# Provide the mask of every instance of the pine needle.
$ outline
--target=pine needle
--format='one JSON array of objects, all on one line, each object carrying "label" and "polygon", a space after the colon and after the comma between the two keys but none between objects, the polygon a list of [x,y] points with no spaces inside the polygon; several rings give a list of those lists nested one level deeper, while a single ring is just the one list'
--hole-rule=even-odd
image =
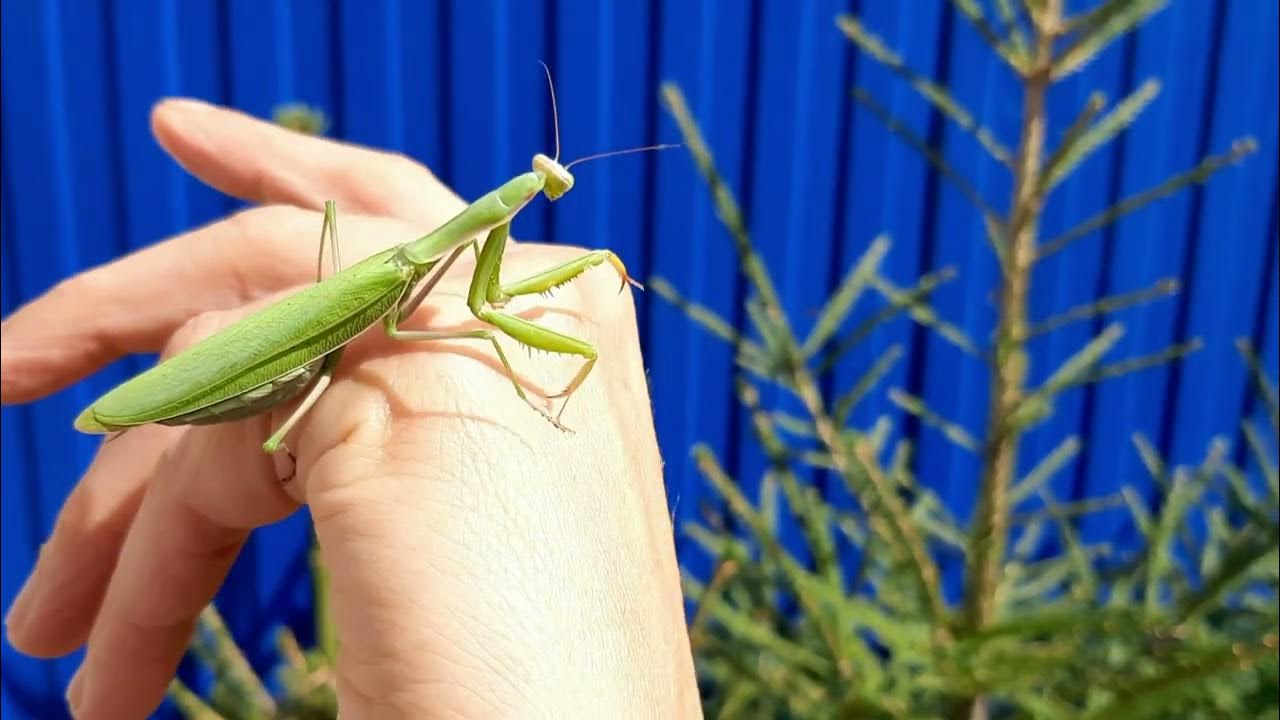
[{"label": "pine needle", "polygon": [[854,16],[843,15],[838,18],[837,23],[846,36],[864,52],[906,81],[916,92],[946,117],[975,137],[982,146],[992,157],[1005,166],[1012,166],[1012,153],[995,138],[991,131],[979,124],[971,113],[958,102],[946,88],[933,82],[909,68],[898,54],[887,47],[880,38],[870,31]]}]

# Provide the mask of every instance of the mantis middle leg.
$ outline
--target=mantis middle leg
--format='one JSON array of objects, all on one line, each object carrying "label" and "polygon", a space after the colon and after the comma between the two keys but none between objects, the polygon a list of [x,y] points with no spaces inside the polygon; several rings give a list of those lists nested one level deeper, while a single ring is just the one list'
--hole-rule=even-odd
[{"label": "mantis middle leg", "polygon": [[[337,366],[342,354],[342,347],[325,356],[320,364],[315,381],[309,386],[300,404],[286,419],[275,433],[265,441],[262,447],[264,451],[270,454],[282,448],[289,452],[283,441],[288,433],[315,404],[331,382],[333,373]],[[325,202],[325,208],[318,254],[316,283],[321,282],[325,242],[327,237],[330,244],[333,275],[342,271],[342,265],[340,256],[336,217],[336,203],[330,200]]]},{"label": "mantis middle leg", "polygon": [[[283,442],[285,436],[312,408],[329,386],[344,349],[339,348],[324,357],[317,372],[316,380],[310,385],[301,402],[280,427],[262,446],[270,454],[283,447],[288,451]],[[317,282],[321,281],[325,241],[327,236],[330,243],[334,275],[342,271],[337,233],[336,206],[333,201],[326,201],[317,268]],[[399,320],[409,316],[420,305],[450,267],[468,246],[475,246],[473,241],[456,248],[423,285],[402,307],[400,311],[391,315]]]}]

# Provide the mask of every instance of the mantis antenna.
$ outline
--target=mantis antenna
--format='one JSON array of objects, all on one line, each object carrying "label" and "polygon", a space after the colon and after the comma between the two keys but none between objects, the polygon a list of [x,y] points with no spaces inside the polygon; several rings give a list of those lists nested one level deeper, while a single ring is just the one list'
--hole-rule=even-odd
[{"label": "mantis antenna", "polygon": [[548,82],[553,116],[555,152],[554,158],[549,158],[540,152],[533,157],[533,170],[544,178],[544,191],[549,200],[556,200],[573,187],[573,177],[567,172],[572,166],[591,160],[620,155],[677,147],[677,144],[662,144],[598,153],[577,159],[567,165],[561,165],[559,160],[561,152],[558,112],[553,80],[549,68],[544,61],[538,60],[539,64],[543,67]]},{"label": "mantis antenna", "polygon": [[558,112],[554,87],[551,74],[548,66],[543,61],[539,60],[546,74],[550,92],[550,97],[553,116],[554,133],[555,141],[555,152],[554,159],[558,164],[560,155],[560,139],[558,119]]},{"label": "mantis antenna", "polygon": [[677,143],[671,144],[659,144],[620,150],[609,151],[590,155],[577,159],[564,166],[566,170],[578,164],[607,157],[629,154],[647,151],[667,149],[683,146]]}]

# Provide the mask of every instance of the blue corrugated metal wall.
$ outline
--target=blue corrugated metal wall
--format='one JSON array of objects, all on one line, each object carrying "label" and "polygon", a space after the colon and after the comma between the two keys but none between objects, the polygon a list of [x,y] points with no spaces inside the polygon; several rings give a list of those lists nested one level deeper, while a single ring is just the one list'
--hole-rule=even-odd
[{"label": "blue corrugated metal wall", "polygon": [[[961,196],[847,95],[855,83],[870,90],[994,199],[1009,191],[1009,178],[976,145],[882,67],[856,55],[833,24],[838,12],[855,9],[916,68],[940,80],[1008,144],[1017,139],[1017,86],[966,23],[942,0],[904,2],[663,0],[647,3],[535,0],[513,2],[234,0],[230,2],[3,0],[3,307],[5,313],[70,274],[225,214],[233,205],[185,176],[151,141],[146,114],[159,97],[189,94],[266,116],[278,101],[309,101],[331,114],[334,136],[408,152],[471,198],[526,166],[531,153],[550,146],[550,116],[539,59],[555,72],[567,156],[678,137],[655,97],[658,82],[673,79],[685,90],[798,322],[806,324],[830,287],[877,233],[895,241],[885,268],[901,284],[942,265],[956,265],[962,277],[934,295],[942,314],[981,338],[990,332],[993,267],[978,216]],[[1061,495],[1103,492],[1145,478],[1127,437],[1146,431],[1177,461],[1195,461],[1213,434],[1233,432],[1240,412],[1253,412],[1232,340],[1252,336],[1274,372],[1277,362],[1277,6],[1273,2],[1181,0],[1052,93],[1054,139],[1095,88],[1116,99],[1153,75],[1163,81],[1163,94],[1123,139],[1098,153],[1051,200],[1043,224],[1049,235],[1251,133],[1261,151],[1208,186],[1177,195],[1090,236],[1043,266],[1035,278],[1034,312],[1043,316],[1105,294],[1142,288],[1165,276],[1181,277],[1186,291],[1176,299],[1115,315],[1129,327],[1115,357],[1144,353],[1197,334],[1207,346],[1187,362],[1066,395],[1051,423],[1027,440],[1028,463],[1070,433],[1082,433],[1087,450],[1056,482]],[[641,278],[661,273],[694,298],[735,319],[741,294],[729,241],[684,152],[584,166],[576,191],[553,208],[536,203],[517,221],[517,236],[614,248]],[[730,393],[729,352],[651,294],[641,296],[641,325],[671,497],[682,517],[696,512],[705,494],[688,458],[693,441],[712,442],[749,486],[764,462]],[[3,568],[0,597],[6,609],[22,583],[58,507],[92,454],[96,440],[72,433],[68,421],[84,402],[147,361],[134,358],[33,406],[3,409]],[[258,662],[270,657],[263,629],[282,619],[305,629],[308,616],[303,517],[258,533],[220,600],[238,637],[262,639],[249,648]],[[933,335],[901,323],[880,330],[840,366],[837,385],[845,385],[891,343],[903,343],[907,356],[886,382],[924,396],[936,410],[978,429],[987,403],[983,367]],[[5,717],[59,716],[61,689],[79,657],[49,663],[26,660],[4,645],[2,711]],[[974,460],[937,435],[906,423],[919,437],[919,472],[958,512],[967,512],[977,474]],[[1079,324],[1035,345],[1033,373],[1040,379],[1101,327]],[[1085,523],[1091,538],[1124,532],[1118,521],[1104,517]],[[872,409],[898,417],[881,395]]]}]

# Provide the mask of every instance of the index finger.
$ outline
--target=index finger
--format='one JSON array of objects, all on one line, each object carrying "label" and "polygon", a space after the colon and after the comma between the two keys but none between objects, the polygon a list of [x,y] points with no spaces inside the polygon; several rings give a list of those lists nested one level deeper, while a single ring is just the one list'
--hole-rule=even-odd
[{"label": "index finger", "polygon": [[404,156],[300,133],[239,112],[190,99],[173,99],[158,104],[152,114],[152,130],[159,144],[187,171],[215,189],[257,204],[287,204],[318,210],[328,198],[356,213],[391,216],[435,227],[464,208],[465,203],[424,166]]}]

